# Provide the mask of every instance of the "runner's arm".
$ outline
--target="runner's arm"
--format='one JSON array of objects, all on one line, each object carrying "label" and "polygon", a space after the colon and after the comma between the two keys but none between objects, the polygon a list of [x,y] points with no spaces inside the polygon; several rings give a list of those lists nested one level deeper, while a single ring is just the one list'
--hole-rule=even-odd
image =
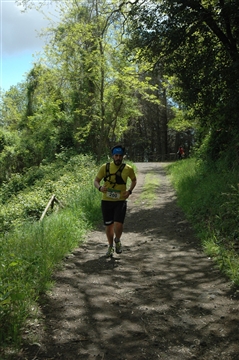
[{"label": "runner's arm", "polygon": [[132,192],[135,187],[137,183],[137,181],[136,177],[132,179],[131,182],[130,188],[127,190],[130,190]]},{"label": "runner's arm", "polygon": [[104,185],[102,186],[101,187],[100,183],[102,179],[101,179],[97,177],[94,179],[94,186],[101,192],[106,192],[107,190],[107,189]]},{"label": "runner's arm", "polygon": [[131,195],[133,190],[135,187],[137,183],[137,181],[136,177],[132,179],[131,180],[131,184],[129,188],[129,189],[124,192],[123,197],[126,199]]},{"label": "runner's arm", "polygon": [[106,170],[105,172],[106,164],[105,164],[103,165],[102,165],[97,174],[94,180],[94,186],[101,192],[106,192],[107,190],[107,188],[103,185],[102,187],[100,184],[101,180],[104,178],[105,174]]}]

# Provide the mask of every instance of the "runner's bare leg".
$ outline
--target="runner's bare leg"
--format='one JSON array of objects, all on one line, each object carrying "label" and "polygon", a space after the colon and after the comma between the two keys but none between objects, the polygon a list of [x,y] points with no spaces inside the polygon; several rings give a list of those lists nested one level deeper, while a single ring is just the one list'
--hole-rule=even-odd
[{"label": "runner's bare leg", "polygon": [[114,232],[114,223],[111,224],[106,226],[106,234],[109,246],[113,246]]},{"label": "runner's bare leg", "polygon": [[115,236],[119,241],[122,235],[123,229],[123,224],[119,222],[115,222],[114,225],[114,230]]}]

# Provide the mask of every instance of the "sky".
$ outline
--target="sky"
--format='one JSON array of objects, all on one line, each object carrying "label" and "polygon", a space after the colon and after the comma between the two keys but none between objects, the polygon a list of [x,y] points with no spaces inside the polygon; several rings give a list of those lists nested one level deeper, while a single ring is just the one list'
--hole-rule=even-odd
[{"label": "sky", "polygon": [[[16,4],[14,0],[0,0],[0,80],[0,88],[5,91],[9,90],[10,86],[14,85],[25,80],[26,73],[30,70],[35,59],[34,54],[36,55],[43,47],[45,39],[38,36],[37,32],[46,27],[48,23],[43,14],[33,9],[27,10],[27,12],[22,12],[22,8]],[[46,0],[46,11],[50,12],[52,8]]]}]

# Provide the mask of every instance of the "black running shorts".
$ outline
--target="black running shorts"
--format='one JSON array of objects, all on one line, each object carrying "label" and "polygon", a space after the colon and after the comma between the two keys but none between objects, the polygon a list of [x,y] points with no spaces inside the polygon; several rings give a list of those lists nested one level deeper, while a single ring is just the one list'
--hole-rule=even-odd
[{"label": "black running shorts", "polygon": [[124,223],[125,216],[126,214],[127,205],[127,201],[108,201],[102,200],[101,202],[101,206],[104,224],[105,226],[110,225],[115,222]]}]

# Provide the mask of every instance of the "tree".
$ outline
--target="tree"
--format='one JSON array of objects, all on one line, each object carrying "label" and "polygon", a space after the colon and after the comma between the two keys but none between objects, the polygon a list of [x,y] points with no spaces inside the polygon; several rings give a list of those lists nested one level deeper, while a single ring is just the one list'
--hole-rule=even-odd
[{"label": "tree", "polygon": [[128,118],[140,115],[137,93],[142,93],[145,97],[150,86],[148,80],[141,81],[140,72],[145,70],[125,57],[124,47],[121,42],[122,24],[122,17],[114,11],[116,7],[115,3],[96,0],[87,4],[77,1],[70,6],[61,8],[61,22],[50,30],[53,35],[45,51],[49,65],[57,69],[62,90],[69,113],[73,120],[75,147],[80,151],[91,151],[97,154],[99,159],[104,150],[110,147],[112,142],[119,141],[127,127]]},{"label": "tree", "polygon": [[[49,159],[50,152],[46,153],[45,141],[39,140],[41,136],[52,144],[52,153],[57,152],[62,144],[64,148],[72,147],[78,152],[93,152],[100,159],[105,150],[109,149],[113,143],[120,141],[126,141],[130,133],[135,138],[135,143],[142,145],[147,154],[151,153],[152,158],[159,158],[159,153],[164,157],[170,151],[168,143],[168,130],[169,108],[168,97],[163,74],[153,68],[149,61],[139,61],[135,55],[126,53],[125,44],[128,35],[125,31],[125,20],[129,7],[122,6],[115,1],[95,0],[87,3],[77,0],[73,2],[56,2],[59,6],[59,22],[50,26],[46,31],[49,40],[39,61],[29,75],[27,81],[27,99],[26,120],[24,117],[25,133],[33,140],[31,147],[35,146],[35,158],[39,163],[43,157]],[[63,132],[59,136],[58,122],[68,135],[64,138]],[[138,124],[144,124],[145,134],[138,132]],[[29,5],[30,1],[22,1]],[[50,131],[45,134],[47,127]],[[43,88],[46,83],[46,92]],[[54,108],[54,114],[50,111]],[[136,154],[138,150],[131,152]],[[38,138],[34,136],[37,132]]]},{"label": "tree", "polygon": [[[221,145],[218,148],[218,140],[216,141],[217,153],[229,147],[234,143],[234,151],[237,141],[236,130],[238,126],[238,104],[236,104],[239,92],[238,31],[239,33],[238,10],[239,5],[238,1],[221,1],[217,3],[210,1],[199,2],[195,0],[172,1],[144,3],[135,2],[132,7],[129,19],[130,23],[131,39],[130,48],[139,48],[142,54],[156,63],[163,64],[166,73],[171,76],[175,76],[174,100],[186,108],[200,123],[198,127],[206,134],[210,131],[212,135],[212,144],[219,135]],[[221,128],[220,134],[216,131]]]}]

